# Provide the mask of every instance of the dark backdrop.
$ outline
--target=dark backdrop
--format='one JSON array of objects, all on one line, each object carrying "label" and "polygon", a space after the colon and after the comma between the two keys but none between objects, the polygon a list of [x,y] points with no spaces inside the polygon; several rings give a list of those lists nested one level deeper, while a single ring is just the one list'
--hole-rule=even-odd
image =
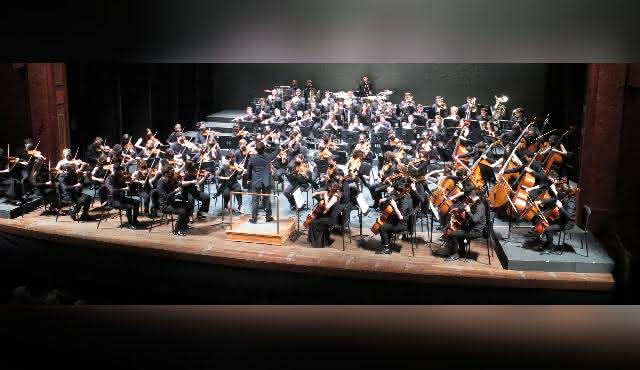
[{"label": "dark backdrop", "polygon": [[[391,99],[397,102],[405,91],[413,92],[417,102],[431,104],[435,95],[444,95],[449,106],[463,104],[465,95],[476,95],[480,104],[494,104],[494,95],[503,94],[509,96],[509,112],[518,105],[525,107],[530,116],[537,116],[541,123],[545,113],[551,113],[553,126],[564,128],[570,122],[580,126],[584,96],[585,66],[580,64],[68,64],[69,104],[72,146],[86,146],[94,136],[105,136],[111,145],[123,133],[132,133],[136,138],[148,126],[165,138],[170,132],[174,123],[180,122],[192,129],[195,123],[210,114],[223,109],[241,109],[253,98],[266,95],[263,90],[278,85],[287,85],[294,78],[301,84],[311,78],[319,89],[342,90],[355,89],[362,74],[367,72],[378,90],[389,89],[395,92]],[[577,144],[580,138],[573,138]]]}]

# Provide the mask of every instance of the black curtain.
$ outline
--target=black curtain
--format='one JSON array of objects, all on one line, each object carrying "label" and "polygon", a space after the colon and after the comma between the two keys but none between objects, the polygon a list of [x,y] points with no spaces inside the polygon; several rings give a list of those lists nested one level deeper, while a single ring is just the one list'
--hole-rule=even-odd
[{"label": "black curtain", "polygon": [[188,130],[194,129],[196,123],[213,112],[213,80],[214,64],[69,64],[67,67],[68,75],[71,140],[74,150],[79,145],[81,154],[97,135],[106,138],[108,145],[114,145],[125,132],[133,135],[134,139],[140,136],[148,126],[162,138],[166,138],[170,133],[174,124],[179,122]]}]

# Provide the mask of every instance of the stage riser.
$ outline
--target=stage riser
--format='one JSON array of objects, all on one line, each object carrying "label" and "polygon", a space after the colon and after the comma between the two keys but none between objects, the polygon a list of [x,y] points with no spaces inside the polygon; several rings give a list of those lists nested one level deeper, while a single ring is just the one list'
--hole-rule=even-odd
[{"label": "stage riser", "polygon": [[0,218],[5,219],[12,219],[20,216],[24,214],[32,211],[42,205],[42,197],[31,197],[28,201],[20,206],[16,206],[8,203],[5,203],[4,200],[0,201]]}]

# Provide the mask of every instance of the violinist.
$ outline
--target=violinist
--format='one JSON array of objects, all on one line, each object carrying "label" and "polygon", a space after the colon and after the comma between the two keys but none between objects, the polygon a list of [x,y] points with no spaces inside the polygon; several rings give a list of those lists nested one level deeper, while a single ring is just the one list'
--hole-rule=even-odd
[{"label": "violinist", "polygon": [[189,207],[187,203],[178,199],[177,195],[181,193],[182,189],[180,183],[173,167],[171,166],[165,166],[162,171],[162,177],[158,180],[157,191],[160,208],[163,212],[175,214],[178,216],[176,222],[174,234],[180,236],[186,236],[186,230],[188,229],[189,211]]},{"label": "violinist", "polygon": [[203,214],[209,213],[209,208],[211,195],[207,192],[204,192],[201,188],[204,181],[208,179],[208,173],[206,172],[201,176],[198,168],[192,161],[188,160],[185,163],[183,180],[182,180],[181,185],[184,194],[189,196],[189,201],[191,205],[194,200],[200,200],[200,206],[197,213],[197,219],[203,219],[207,217]]},{"label": "violinist", "polygon": [[57,197],[56,186],[54,182],[55,180],[52,176],[50,168],[45,164],[44,160],[40,158],[35,158],[34,165],[30,177],[31,184],[36,193],[45,199],[48,204],[57,204]]},{"label": "violinist", "polygon": [[207,139],[208,135],[207,128],[206,124],[204,122],[200,122],[198,125],[198,131],[195,137],[194,142],[196,145],[203,145],[207,143]]},{"label": "violinist", "polygon": [[409,230],[408,222],[413,210],[413,202],[412,198],[407,190],[410,185],[405,179],[398,181],[391,187],[387,191],[389,198],[384,198],[379,200],[380,206],[388,202],[394,210],[393,214],[389,215],[388,219],[382,226],[380,230],[381,244],[381,248],[374,253],[378,254],[391,254],[391,250],[389,244],[391,235],[395,233],[399,233]]},{"label": "violinist", "polygon": [[145,146],[143,149],[140,153],[140,157],[146,159],[146,160],[151,159],[153,159],[160,156],[161,153],[164,153],[161,149],[157,148],[153,140],[147,140]]},{"label": "violinist", "polygon": [[185,161],[189,158],[189,151],[188,142],[185,137],[183,133],[178,133],[176,136],[176,141],[171,145],[171,149],[175,154],[179,155],[182,160]]},{"label": "violinist", "polygon": [[[227,164],[221,167],[218,173],[218,178],[220,181],[217,192],[214,196],[216,199],[221,193],[223,197],[223,208],[228,211],[230,207],[230,201],[231,199],[230,192],[240,192],[242,189],[238,179],[244,172],[244,168],[236,164],[235,157],[230,151],[226,155]],[[242,200],[242,194],[235,194],[236,200],[238,204],[237,212],[241,214]]]},{"label": "violinist", "polygon": [[129,185],[126,181],[125,176],[125,168],[121,165],[114,165],[112,174],[108,176],[105,182],[105,186],[108,196],[108,202],[111,207],[115,209],[124,209],[125,211],[128,222],[127,227],[133,230],[141,228],[142,226],[138,220],[138,215],[140,202],[134,198],[126,196],[126,193],[129,189]]},{"label": "violinist", "polygon": [[408,114],[407,116],[407,120],[402,122],[401,125],[403,129],[412,130],[414,130],[416,126],[414,114]]},{"label": "violinist", "polygon": [[355,145],[354,150],[360,150],[363,154],[363,160],[368,162],[372,162],[375,157],[375,154],[371,151],[371,147],[366,134],[361,134],[359,138],[359,142]]},{"label": "violinist", "polygon": [[257,117],[255,115],[252,107],[247,105],[246,109],[245,114],[241,116],[234,119],[233,122],[240,122],[253,124],[257,121]]},{"label": "violinist", "polygon": [[[146,128],[145,130],[145,134],[141,137],[134,143],[134,147],[140,152],[142,153],[143,152],[148,148],[154,149],[156,145],[153,144],[159,143],[155,138],[153,133],[151,129],[150,128]],[[151,142],[151,146],[148,145],[149,142]]]},{"label": "violinist", "polygon": [[305,187],[310,184],[315,188],[318,188],[317,184],[312,180],[312,174],[309,169],[307,161],[303,157],[302,155],[297,155],[294,160],[294,165],[290,175],[288,176],[289,184],[283,192],[289,203],[291,211],[298,211],[293,194],[299,187]]},{"label": "violinist", "polygon": [[[107,177],[111,174],[111,170],[113,166],[109,165],[107,160],[107,156],[103,153],[100,156],[96,165],[93,169],[91,173],[91,178],[93,186],[98,189],[103,190],[101,188],[104,184]],[[101,203],[105,203],[107,194],[100,191],[99,194]]]},{"label": "violinist", "polygon": [[152,177],[151,176],[151,172],[145,160],[137,160],[136,171],[131,176],[130,190],[132,195],[136,195],[140,198],[143,208],[143,214],[149,217],[150,215],[150,194],[152,189],[151,184]]},{"label": "violinist", "polygon": [[[82,178],[77,173],[75,164],[69,163],[65,165],[64,170],[60,176],[59,181],[61,188],[61,198],[74,203],[71,213],[71,218],[74,220],[89,221],[88,211],[92,201],[92,197],[82,193]],[[77,214],[82,210],[81,216],[78,219]]]},{"label": "violinist", "polygon": [[0,149],[0,195],[6,196],[10,201],[17,204],[21,203],[24,195],[23,178],[21,167],[16,162],[20,160],[19,156],[10,160],[1,147]]},{"label": "violinist", "polygon": [[482,236],[486,223],[486,208],[483,199],[477,194],[475,190],[471,190],[463,201],[455,205],[447,227],[443,237],[446,241],[443,247],[436,250],[434,254],[439,256],[446,257],[446,260],[457,260],[464,251],[465,245],[465,240],[469,240],[476,239]]},{"label": "violinist", "polygon": [[88,146],[86,156],[86,161],[92,166],[96,166],[97,160],[101,153],[109,153],[109,148],[103,145],[105,143],[101,137],[96,137],[93,143]]},{"label": "violinist", "polygon": [[313,247],[318,248],[329,244],[329,230],[330,226],[339,224],[339,216],[341,209],[340,204],[337,202],[341,199],[340,184],[338,183],[331,183],[327,190],[317,192],[312,195],[321,200],[316,207],[321,207],[322,212],[320,214],[316,214],[317,210],[314,210],[315,217],[309,226],[308,241]]},{"label": "violinist", "polygon": [[178,123],[174,126],[174,130],[167,139],[167,143],[170,145],[176,142],[180,134],[183,134],[183,130],[181,125]]},{"label": "violinist", "polygon": [[273,116],[267,119],[262,121],[263,124],[269,124],[280,129],[285,125],[285,117],[282,116],[281,113],[280,109],[276,108],[273,111]]},{"label": "violinist", "polygon": [[383,194],[389,185],[390,185],[387,180],[392,176],[396,169],[396,164],[397,164],[395,155],[392,151],[387,151],[383,156],[383,164],[379,172],[378,177],[380,178],[380,182],[372,184],[367,185],[374,202],[373,207],[374,209],[379,207],[380,200]]}]

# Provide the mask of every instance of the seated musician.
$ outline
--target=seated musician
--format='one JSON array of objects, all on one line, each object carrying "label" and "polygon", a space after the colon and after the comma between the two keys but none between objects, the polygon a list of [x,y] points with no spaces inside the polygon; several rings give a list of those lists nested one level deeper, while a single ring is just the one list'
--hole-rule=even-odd
[{"label": "seated musician", "polygon": [[[64,168],[64,172],[62,172],[59,179],[59,183],[61,188],[61,199],[72,202],[74,205],[70,215],[73,220],[89,221],[88,211],[92,201],[92,198],[82,192],[82,177],[80,177],[76,171],[76,165],[72,163],[68,163]],[[82,210],[81,216],[78,219],[77,214]]]},{"label": "seated musician", "polygon": [[105,182],[105,187],[108,193],[108,202],[110,206],[116,209],[121,209],[125,210],[128,223],[128,228],[134,230],[140,228],[142,224],[138,221],[139,201],[132,197],[127,196],[126,193],[129,189],[129,185],[125,179],[125,167],[118,165],[114,165],[112,174],[108,176]]},{"label": "seated musician", "polygon": [[[525,109],[521,107],[518,107],[513,110],[512,119],[513,122],[518,124],[523,127],[527,125],[527,121],[525,115]],[[538,136],[541,134],[537,131],[536,136]]]},{"label": "seated musician", "polygon": [[299,89],[295,89],[295,94],[291,99],[292,109],[296,111],[303,110],[305,109],[305,106],[306,102],[304,97],[302,94],[302,90],[298,88]]},{"label": "seated musician", "polygon": [[403,191],[410,185],[405,179],[401,179],[386,191],[390,194],[388,199],[382,198],[379,203],[384,204],[388,201],[393,209],[394,213],[390,215],[385,223],[380,230],[381,244],[381,248],[374,253],[379,254],[391,254],[390,243],[391,234],[404,232],[409,230],[408,222],[413,210],[413,200],[409,193]]},{"label": "seated musician", "polygon": [[437,96],[436,95],[434,104],[432,106],[432,111],[435,112],[435,115],[439,115],[444,116],[442,117],[448,116],[448,112],[446,104],[443,96]]},{"label": "seated musician", "polygon": [[86,162],[93,166],[96,165],[98,157],[100,156],[100,154],[106,151],[103,147],[103,139],[100,137],[96,137],[93,143],[88,146],[86,154]]},{"label": "seated musician", "polygon": [[295,157],[293,165],[290,169],[290,173],[288,177],[289,183],[283,192],[289,203],[291,211],[297,211],[298,209],[293,194],[298,188],[310,185],[315,188],[318,188],[317,184],[313,181],[311,172],[307,162],[303,156],[299,154]]},{"label": "seated musician", "polygon": [[163,168],[162,173],[162,177],[158,180],[157,191],[160,208],[163,212],[175,214],[178,216],[176,221],[174,234],[180,236],[185,236],[188,228],[188,224],[190,208],[188,202],[181,200],[180,196],[182,189],[180,183],[176,175],[173,167],[169,165]]},{"label": "seated musician", "polygon": [[[243,191],[238,180],[244,172],[244,168],[237,164],[236,163],[235,157],[230,151],[226,155],[227,163],[221,167],[218,173],[218,179],[220,180],[217,192],[214,196],[216,199],[221,193],[223,197],[223,206],[226,211],[230,210],[231,192],[238,192]],[[234,194],[238,205],[237,212],[242,214],[242,194]]]},{"label": "seated musician", "polygon": [[101,203],[105,203],[107,195],[103,190],[104,190],[103,186],[107,177],[111,174],[111,170],[112,166],[108,162],[107,156],[104,153],[99,156],[97,164],[93,168],[91,172],[91,178],[94,189],[99,189],[98,195]]},{"label": "seated musician", "polygon": [[363,131],[367,131],[367,129],[360,120],[359,116],[357,115],[356,115],[353,120],[350,124],[348,130],[351,131],[355,131],[359,132]]},{"label": "seated musician", "polygon": [[339,182],[344,176],[344,171],[337,167],[337,163],[333,157],[329,157],[326,172],[318,174],[317,179],[318,184],[320,189],[327,190],[329,185],[335,182]]},{"label": "seated musician", "polygon": [[380,115],[379,117],[379,121],[374,125],[373,129],[375,133],[387,133],[392,131],[392,127],[390,122],[388,121],[384,115]]},{"label": "seated musician", "polygon": [[71,163],[73,159],[71,151],[69,148],[65,148],[62,152],[62,159],[58,161],[55,167],[56,170],[60,171],[66,164]]},{"label": "seated musician", "polygon": [[188,159],[190,155],[189,150],[189,149],[186,138],[183,133],[178,133],[176,136],[176,140],[175,142],[171,144],[170,148],[174,153],[178,155],[184,160]]},{"label": "seated musician", "polygon": [[193,200],[200,200],[200,206],[197,213],[197,218],[202,219],[207,218],[203,215],[209,212],[210,199],[211,197],[209,193],[203,191],[203,182],[208,179],[208,173],[205,172],[204,176],[200,176],[197,166],[192,161],[188,160],[185,163],[183,181],[182,179],[181,186],[184,194],[189,197],[188,201],[193,203]]},{"label": "seated musician", "polygon": [[267,102],[264,98],[260,98],[256,107],[257,116],[258,120],[264,120],[270,118],[272,114],[272,108]]},{"label": "seated musician", "polygon": [[319,108],[321,109],[322,113],[328,113],[331,109],[332,106],[334,102],[334,100],[330,91],[325,91],[324,97],[323,98],[320,102],[320,106]]},{"label": "seated musician", "polygon": [[55,187],[54,179],[51,174],[49,168],[42,159],[36,157],[29,179],[30,179],[32,188],[50,204],[53,204],[57,203],[57,193]]},{"label": "seated musician", "polygon": [[379,202],[387,188],[391,184],[387,181],[396,171],[396,167],[397,163],[395,154],[390,151],[386,151],[383,156],[382,166],[378,174],[379,182],[371,184],[366,184],[369,191],[374,202],[372,208],[377,209],[379,206]]},{"label": "seated musician", "polygon": [[372,120],[373,114],[373,109],[368,101],[365,101],[359,109],[356,106],[356,113],[357,113],[353,118],[355,119],[357,116],[361,122],[365,125],[370,125]]},{"label": "seated musician", "polygon": [[482,122],[487,122],[491,120],[492,118],[489,113],[489,108],[485,107],[482,107],[481,106],[479,115],[471,118]]},{"label": "seated musician", "polygon": [[339,202],[341,195],[340,189],[341,185],[335,182],[330,184],[327,190],[321,191],[313,194],[314,197],[321,197],[321,201],[316,207],[323,207],[323,212],[314,219],[311,223],[308,234],[308,240],[311,245],[316,248],[329,244],[329,226],[339,224],[339,216],[341,209]]},{"label": "seated musician", "polygon": [[[20,204],[24,196],[22,167],[17,163],[10,163],[2,148],[0,148],[0,195],[5,196],[13,203]],[[20,160],[17,156],[16,162]]]},{"label": "seated musician", "polygon": [[321,128],[323,130],[332,130],[334,134],[337,134],[339,130],[339,124],[336,118],[336,116],[335,112],[330,112],[328,118],[323,124]]},{"label": "seated musician", "polygon": [[[457,260],[464,252],[465,244],[465,240],[472,240],[481,237],[486,224],[486,210],[484,200],[477,194],[475,190],[471,190],[465,199],[454,206],[451,212],[455,212],[455,215],[451,215],[449,223],[443,236],[446,242],[443,247],[434,251],[435,255],[446,257],[446,260]],[[459,228],[451,227],[456,221],[461,223]]]},{"label": "seated musician", "polygon": [[281,113],[280,109],[276,108],[273,111],[274,114],[268,119],[262,122],[264,123],[268,123],[268,124],[281,130],[285,124],[285,117],[282,116]]},{"label": "seated musician", "polygon": [[316,90],[313,85],[313,81],[310,79],[306,81],[306,84],[303,91],[303,95],[306,101],[309,103],[311,102],[311,92],[314,90]]},{"label": "seated musician", "polygon": [[208,136],[206,123],[204,122],[199,122],[197,126],[198,130],[194,139],[194,144],[198,145],[202,145],[206,144]]},{"label": "seated musician", "polygon": [[402,124],[401,124],[403,129],[415,129],[416,124],[415,123],[415,118],[413,114],[409,114],[408,116],[407,114],[407,120],[402,122]]},{"label": "seated musician", "polygon": [[167,140],[167,143],[170,145],[176,142],[180,134],[183,134],[183,130],[181,125],[180,124],[176,124],[174,127],[174,132],[171,133]]},{"label": "seated musician", "polygon": [[471,96],[467,96],[465,100],[466,100],[464,104],[460,106],[458,110],[461,116],[466,118],[467,119],[475,119],[474,115],[478,113],[472,111],[476,106],[475,102],[476,98]]},{"label": "seated musician", "polygon": [[143,160],[139,160],[137,163],[136,170],[131,176],[131,181],[130,186],[131,194],[136,195],[140,198],[143,208],[143,214],[150,217],[150,194],[152,189],[150,181],[152,178],[150,175],[150,170],[148,169],[147,162]]},{"label": "seated musician", "polygon": [[424,110],[424,105],[422,104],[417,104],[416,108],[416,112],[413,114],[415,121],[415,125],[420,126],[426,126],[427,121],[428,119],[427,114]]},{"label": "seated musician", "polygon": [[362,151],[363,155],[363,160],[367,162],[371,163],[375,157],[375,155],[371,150],[370,144],[368,140],[368,137],[366,133],[365,133],[360,134],[360,135],[358,143],[355,145],[354,150],[358,150]]},{"label": "seated musician", "polygon": [[134,144],[134,146],[138,151],[140,153],[144,152],[148,146],[148,142],[152,142],[151,148],[153,149],[155,144],[154,137],[152,130],[150,128],[146,128],[145,133],[142,137],[138,138]]},{"label": "seated musician", "polygon": [[315,101],[310,102],[310,108],[309,110],[311,117],[312,122],[314,126],[321,120],[322,116],[322,112]]},{"label": "seated musician", "polygon": [[[527,243],[533,243],[537,244],[536,249],[540,250],[542,254],[548,254],[553,252],[553,237],[555,233],[573,228],[575,224],[576,196],[580,189],[570,187],[567,183],[563,182],[559,187],[559,192],[557,197],[553,197],[543,202],[538,201],[536,203],[543,214],[557,207],[559,212],[559,217],[555,219],[545,216],[550,225],[544,229],[543,234],[538,235],[532,240],[528,240]],[[534,221],[534,225],[533,230],[529,232],[534,234],[535,226],[541,219],[539,214]]]},{"label": "seated musician", "polygon": [[291,101],[286,101],[285,104],[282,114],[284,118],[285,124],[295,121],[296,117],[297,117],[296,110],[293,109]]}]

